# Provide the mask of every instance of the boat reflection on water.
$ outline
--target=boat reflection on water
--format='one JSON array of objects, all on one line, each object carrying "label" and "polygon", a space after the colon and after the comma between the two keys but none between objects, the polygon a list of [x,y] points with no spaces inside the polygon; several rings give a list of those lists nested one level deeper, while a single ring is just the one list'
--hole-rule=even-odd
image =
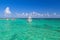
[{"label": "boat reflection on water", "polygon": [[27,20],[29,27],[32,27],[32,17],[30,15]]},{"label": "boat reflection on water", "polygon": [[31,23],[32,21],[32,19],[30,15],[28,18],[28,22]]}]

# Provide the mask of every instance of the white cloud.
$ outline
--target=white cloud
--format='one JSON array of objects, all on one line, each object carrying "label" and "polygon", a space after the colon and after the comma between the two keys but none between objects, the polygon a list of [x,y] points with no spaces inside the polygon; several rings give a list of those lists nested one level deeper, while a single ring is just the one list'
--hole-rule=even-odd
[{"label": "white cloud", "polygon": [[4,16],[7,18],[12,17],[12,15],[9,7],[6,7],[4,11]]},{"label": "white cloud", "polygon": [[4,10],[5,14],[11,14],[10,8],[8,7],[6,7],[5,12]]},{"label": "white cloud", "polygon": [[55,12],[53,15],[57,15]]}]

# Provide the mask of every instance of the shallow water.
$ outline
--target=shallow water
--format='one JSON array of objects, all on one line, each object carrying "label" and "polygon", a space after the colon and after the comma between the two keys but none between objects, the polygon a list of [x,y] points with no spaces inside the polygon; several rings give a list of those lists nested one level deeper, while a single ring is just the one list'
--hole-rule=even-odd
[{"label": "shallow water", "polygon": [[0,19],[0,40],[60,40],[60,19],[59,18],[55,18],[53,19],[51,18],[47,18],[43,19],[45,18],[41,18],[37,19],[39,18],[32,19],[32,22],[28,22],[27,19],[20,18],[22,19],[10,19],[8,20],[4,19]]}]

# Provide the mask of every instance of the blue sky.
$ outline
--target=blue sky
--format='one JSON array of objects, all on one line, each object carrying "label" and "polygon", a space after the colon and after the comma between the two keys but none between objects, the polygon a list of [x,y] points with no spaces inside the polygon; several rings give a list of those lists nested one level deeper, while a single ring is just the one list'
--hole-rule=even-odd
[{"label": "blue sky", "polygon": [[3,16],[4,14],[4,9],[5,11],[6,7],[9,7],[13,15],[16,13],[31,12],[33,12],[33,11],[45,14],[45,13],[49,12],[49,14],[55,13],[60,14],[60,0],[0,0],[0,17],[5,17]]}]

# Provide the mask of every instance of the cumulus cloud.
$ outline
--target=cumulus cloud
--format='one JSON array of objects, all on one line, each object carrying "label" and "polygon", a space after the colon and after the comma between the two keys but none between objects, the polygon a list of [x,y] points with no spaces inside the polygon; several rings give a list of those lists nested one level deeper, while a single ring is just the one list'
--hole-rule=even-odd
[{"label": "cumulus cloud", "polygon": [[[50,17],[54,17],[58,16],[57,13],[55,13],[51,14],[47,12],[48,13],[41,13],[37,12],[33,11],[35,12],[26,13],[22,12],[24,13],[18,13],[14,15],[15,16],[18,18],[25,18],[31,16],[33,18],[45,18]],[[7,6],[4,12],[5,13],[5,17],[11,17],[12,14],[11,13],[9,6],[8,8]],[[59,16],[60,16],[60,15],[59,14]],[[13,16],[12,16],[12,17],[13,17]]]},{"label": "cumulus cloud", "polygon": [[4,10],[5,14],[11,14],[10,8],[8,7],[6,7],[5,12]]},{"label": "cumulus cloud", "polygon": [[53,15],[57,15],[55,12]]},{"label": "cumulus cloud", "polygon": [[12,17],[12,15],[9,7],[6,7],[4,11],[4,15],[6,19],[7,18]]}]

